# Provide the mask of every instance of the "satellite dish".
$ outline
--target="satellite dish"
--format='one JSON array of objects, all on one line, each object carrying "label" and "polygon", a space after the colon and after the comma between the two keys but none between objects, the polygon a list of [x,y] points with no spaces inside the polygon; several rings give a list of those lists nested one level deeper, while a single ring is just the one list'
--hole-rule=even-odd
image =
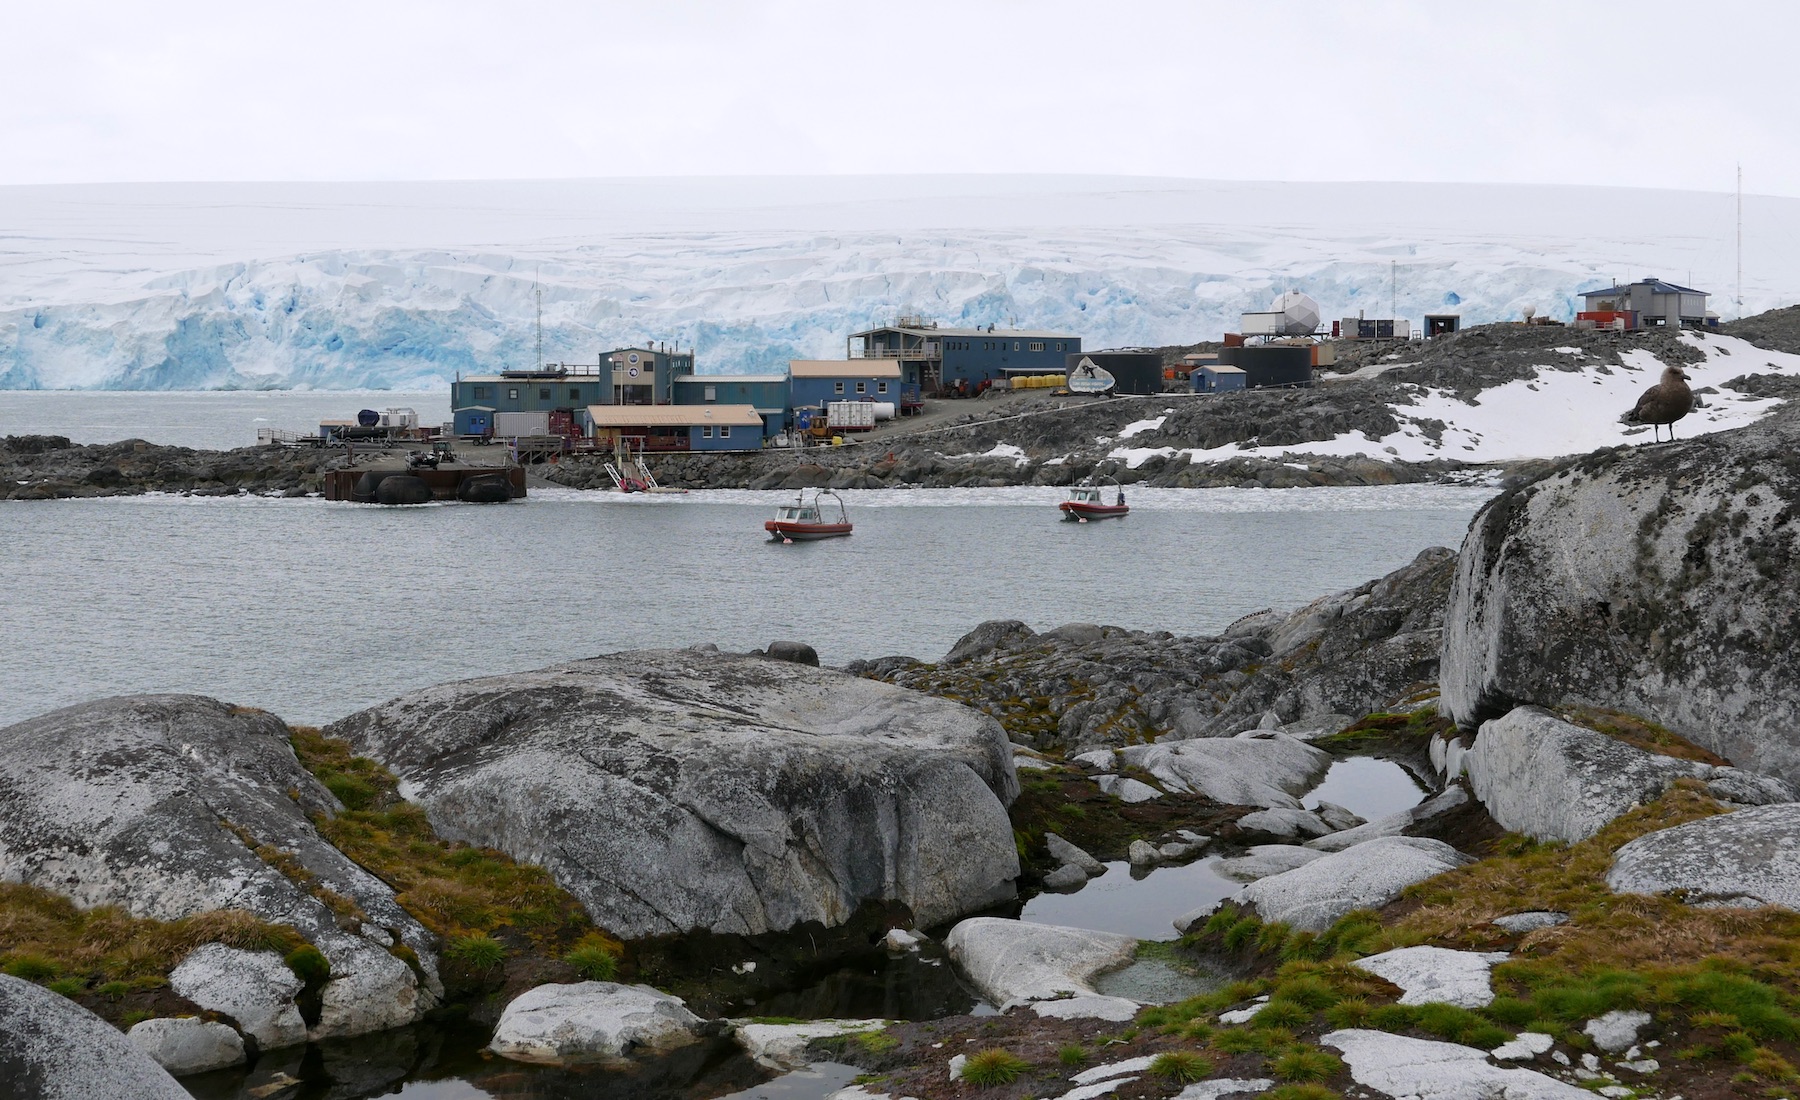
[{"label": "satellite dish", "polygon": [[1522,310],[1523,318],[1527,324],[1535,317],[1536,309],[1534,305],[1528,305]]},{"label": "satellite dish", "polygon": [[1303,335],[1310,334],[1317,330],[1320,320],[1320,310],[1316,301],[1306,294],[1296,291],[1288,291],[1277,297],[1271,305],[1269,311],[1283,315],[1279,325],[1279,335]]}]

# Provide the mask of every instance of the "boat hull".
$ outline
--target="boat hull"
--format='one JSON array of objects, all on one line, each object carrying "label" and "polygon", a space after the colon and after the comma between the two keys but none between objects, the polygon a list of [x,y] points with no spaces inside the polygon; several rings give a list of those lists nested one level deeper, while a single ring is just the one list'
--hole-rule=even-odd
[{"label": "boat hull", "polygon": [[1069,501],[1064,501],[1058,505],[1066,520],[1077,521],[1086,521],[1124,517],[1129,511],[1129,505],[1115,505],[1097,504]]},{"label": "boat hull", "polygon": [[778,520],[765,521],[765,528],[772,540],[788,542],[811,541],[847,536],[851,534],[853,525],[849,523],[821,524],[786,522]]}]

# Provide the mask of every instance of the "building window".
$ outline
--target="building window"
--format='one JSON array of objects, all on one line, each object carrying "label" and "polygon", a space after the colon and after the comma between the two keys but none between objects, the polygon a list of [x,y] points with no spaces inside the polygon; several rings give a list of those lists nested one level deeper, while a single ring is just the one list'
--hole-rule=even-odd
[{"label": "building window", "polygon": [[540,387],[539,392],[539,400],[548,401],[551,399],[551,389],[548,387]]},{"label": "building window", "polygon": [[1018,352],[1020,349],[1020,343],[1015,341],[1013,344],[1013,351]]},{"label": "building window", "polygon": [[845,385],[843,381],[834,382],[834,393],[839,394],[843,394],[845,391]]},{"label": "building window", "polygon": [[708,425],[702,427],[702,438],[712,438],[713,432],[712,426]]},{"label": "building window", "polygon": [[1063,342],[1055,342],[1055,350],[1059,352],[1064,351],[1064,346]]},{"label": "building window", "polygon": [[516,387],[508,387],[508,400],[518,400],[519,396],[519,389]]},{"label": "building window", "polygon": [[718,434],[720,438],[728,438],[731,433],[731,427],[728,425],[721,425],[719,428]]},{"label": "building window", "polygon": [[881,381],[877,383],[877,393],[884,394],[888,392],[888,383],[885,381]]},{"label": "building window", "polygon": [[488,387],[484,386],[475,386],[473,390],[473,399],[484,399],[489,396]]},{"label": "building window", "polygon": [[1033,342],[1028,345],[1028,350],[1034,352],[1042,352],[1046,349],[1044,343],[1040,342]]},{"label": "building window", "polygon": [[867,392],[867,382],[858,381],[855,385],[855,393],[862,394]]},{"label": "building window", "polygon": [[580,391],[578,387],[569,387],[568,397],[571,402],[579,403],[580,397]]},{"label": "building window", "polygon": [[717,398],[716,386],[710,384],[704,386],[703,400],[706,402],[715,402]]}]

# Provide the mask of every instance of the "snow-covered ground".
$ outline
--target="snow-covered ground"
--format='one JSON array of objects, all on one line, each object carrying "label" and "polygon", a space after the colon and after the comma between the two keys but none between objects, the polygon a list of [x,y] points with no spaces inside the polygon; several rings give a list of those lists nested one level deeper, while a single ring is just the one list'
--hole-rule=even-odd
[{"label": "snow-covered ground", "polygon": [[[1401,430],[1377,440],[1355,431],[1331,440],[1280,447],[1241,447],[1234,444],[1215,448],[1119,447],[1110,454],[1135,468],[1154,455],[1188,454],[1197,462],[1217,461],[1236,456],[1362,456],[1413,461],[1447,458],[1470,462],[1497,462],[1582,453],[1631,441],[1649,441],[1652,427],[1620,424],[1620,415],[1633,407],[1644,390],[1659,381],[1664,366],[1645,350],[1623,352],[1624,368],[1592,362],[1572,372],[1566,362],[1542,365],[1534,379],[1513,381],[1482,391],[1472,403],[1431,387],[1412,387],[1417,403],[1391,405]],[[1777,374],[1800,377],[1800,356],[1763,350],[1730,336],[1684,334],[1682,339],[1703,351],[1706,360],[1686,367],[1693,389],[1718,388],[1675,427],[1682,438],[1745,426],[1767,414],[1780,401],[1750,396],[1724,387],[1724,383],[1745,374]],[[1554,348],[1546,356],[1585,359],[1580,349]],[[1423,420],[1444,423],[1439,438],[1433,439]]]},{"label": "snow-covered ground", "polygon": [[[1078,176],[914,176],[360,184],[154,184],[0,188],[0,388],[202,388],[223,386],[436,388],[457,372],[533,366],[539,286],[547,360],[586,362],[617,346],[655,340],[697,348],[702,371],[760,370],[797,358],[842,356],[847,333],[909,312],[948,324],[1050,327],[1080,335],[1089,349],[1213,339],[1286,288],[1310,292],[1329,317],[1459,311],[1468,323],[1516,317],[1523,307],[1566,319],[1583,289],[1653,275],[1712,290],[1719,313],[1732,316],[1734,215],[1731,195],[1600,188],[1401,184],[1285,184]],[[1800,199],[1746,197],[1745,311],[1789,304],[1800,290]]]}]

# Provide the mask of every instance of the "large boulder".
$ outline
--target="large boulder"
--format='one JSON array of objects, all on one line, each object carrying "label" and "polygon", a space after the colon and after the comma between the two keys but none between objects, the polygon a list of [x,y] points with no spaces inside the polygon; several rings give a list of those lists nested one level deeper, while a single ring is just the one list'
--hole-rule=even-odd
[{"label": "large boulder", "polygon": [[1019,864],[1005,807],[1018,793],[1010,748],[998,723],[961,706],[836,672],[758,658],[684,650],[617,654],[529,672],[449,684],[419,691],[349,717],[327,731],[391,767],[443,837],[494,847],[547,869],[609,931],[629,938],[702,929],[752,935],[812,921],[839,924],[867,901],[898,901],[910,907],[919,926],[942,922],[1012,897]]},{"label": "large boulder", "polygon": [[1405,810],[1336,833],[1306,841],[1305,848],[1323,852],[1340,851],[1380,837],[1404,835],[1406,831],[1459,808],[1468,802],[1468,795],[1460,785],[1451,786],[1429,799]]},{"label": "large boulder", "polygon": [[1642,836],[1619,848],[1607,876],[1608,887],[1619,893],[1658,894],[1673,892],[1693,903],[1753,908],[1770,904],[1800,911],[1800,802],[1752,808],[1698,820]]},{"label": "large boulder", "polygon": [[684,1001],[646,986],[590,981],[567,985],[551,984],[532,988],[508,1004],[496,1026],[489,1050],[515,1061],[562,1065],[619,1060],[631,1055],[662,1053],[697,1042],[705,1022],[687,1009]]},{"label": "large boulder", "polygon": [[1143,769],[1170,790],[1200,794],[1224,804],[1300,809],[1299,797],[1322,779],[1332,760],[1329,754],[1297,739],[1267,730],[1233,737],[1173,741],[1124,747],[1117,755],[1125,764]]},{"label": "large boulder", "polygon": [[983,996],[1004,1009],[1032,1002],[1056,1002],[1044,1015],[1081,1015],[1130,1020],[1139,1006],[1124,999],[1099,995],[1089,983],[1098,974],[1124,966],[1134,958],[1137,940],[1119,934],[983,916],[958,923],[944,940],[946,950]]},{"label": "large boulder", "polygon": [[1632,807],[1656,799],[1679,778],[1711,780],[1717,796],[1731,800],[1757,802],[1791,799],[1794,794],[1778,780],[1641,750],[1591,729],[1572,724],[1538,707],[1520,707],[1483,724],[1463,766],[1475,794],[1500,826],[1538,839],[1571,842],[1587,839]]},{"label": "large boulder", "polygon": [[1526,1068],[1493,1066],[1486,1051],[1451,1043],[1407,1037],[1374,1030],[1346,1029],[1322,1035],[1321,1044],[1340,1050],[1354,1082],[1381,1095],[1413,1097],[1417,1100],[1475,1100],[1492,1097],[1507,1100],[1591,1100],[1595,1093]]},{"label": "large boulder", "polygon": [[1467,730],[1523,704],[1584,704],[1623,710],[1659,722],[1742,767],[1800,780],[1800,648],[1790,643],[1800,631],[1800,604],[1790,597],[1791,579],[1800,567],[1800,525],[1790,522],[1800,501],[1800,416],[1780,413],[1750,427],[1669,445],[1613,449],[1568,462],[1537,482],[1501,494],[1478,514],[1463,545],[1447,609],[1441,679],[1445,711]]},{"label": "large boulder", "polygon": [[1397,898],[1406,887],[1459,866],[1464,860],[1450,845],[1423,837],[1380,837],[1309,862],[1294,869],[1257,880],[1242,888],[1231,901],[1252,907],[1265,922],[1284,922],[1301,931],[1324,931],[1339,918],[1356,909],[1380,907]]},{"label": "large boulder", "polygon": [[238,1032],[226,1024],[191,1017],[143,1019],[126,1032],[130,1042],[150,1056],[170,1074],[185,1075],[240,1064],[246,1060],[246,1047]]},{"label": "large boulder", "polygon": [[[391,889],[320,837],[307,815],[339,813],[343,806],[298,763],[281,720],[196,695],[118,697],[69,707],[0,730],[0,880],[28,883],[64,895],[83,907],[118,905],[138,916],[171,921],[205,911],[236,908],[294,928],[324,954],[332,969],[308,1034],[315,1038],[385,1029],[415,1021],[439,998],[431,935],[396,903]],[[423,987],[410,966],[387,949],[396,939],[415,952],[425,977]],[[334,895],[354,908],[341,918],[319,895]],[[312,879],[303,884],[286,873],[297,869]]]},{"label": "large boulder", "polygon": [[11,1100],[189,1100],[189,1094],[160,1065],[116,1029],[77,1004],[30,982],[0,974],[0,1094]]}]

